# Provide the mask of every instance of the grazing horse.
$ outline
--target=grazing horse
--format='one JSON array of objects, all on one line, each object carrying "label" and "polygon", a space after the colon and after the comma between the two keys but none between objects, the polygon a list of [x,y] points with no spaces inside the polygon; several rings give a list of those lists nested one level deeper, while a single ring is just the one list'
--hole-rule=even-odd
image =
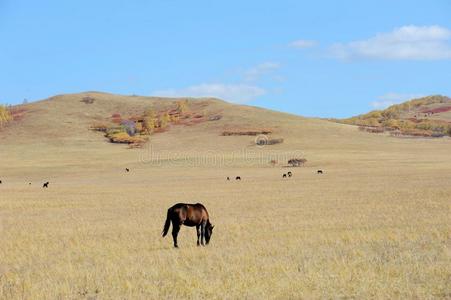
[{"label": "grazing horse", "polygon": [[128,172],[131,171],[127,168],[125,169],[127,173]]},{"label": "grazing horse", "polygon": [[43,185],[43,188],[48,188],[49,182],[45,182]]},{"label": "grazing horse", "polygon": [[281,177],[286,178],[287,176],[287,174],[283,174],[283,176]]},{"label": "grazing horse", "polygon": [[214,226],[210,223],[208,211],[202,204],[198,203],[194,204],[178,203],[168,209],[167,216],[162,234],[164,238],[169,230],[171,221],[173,227],[172,232],[174,247],[178,249],[177,238],[181,225],[192,227],[196,226],[197,234],[197,246],[201,245],[204,246],[204,238],[207,245],[210,240]]},{"label": "grazing horse", "polygon": [[231,178],[227,177],[227,181],[231,180],[229,179]]},{"label": "grazing horse", "polygon": [[241,181],[241,178],[242,177],[238,176],[234,179],[239,180]]},{"label": "grazing horse", "polygon": [[287,173],[288,177],[292,177],[292,172],[290,171]]},{"label": "grazing horse", "polygon": [[2,184],[2,180],[0,180],[0,184]]},{"label": "grazing horse", "polygon": [[323,171],[322,170],[318,170],[317,173],[318,174],[323,174]]}]

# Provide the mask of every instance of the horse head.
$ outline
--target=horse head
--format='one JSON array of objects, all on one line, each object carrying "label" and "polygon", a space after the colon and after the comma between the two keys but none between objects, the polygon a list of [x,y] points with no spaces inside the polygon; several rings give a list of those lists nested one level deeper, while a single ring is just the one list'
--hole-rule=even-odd
[{"label": "horse head", "polygon": [[208,244],[212,235],[213,231],[214,225],[213,225],[209,223],[208,223],[206,228],[205,235],[206,244]]}]

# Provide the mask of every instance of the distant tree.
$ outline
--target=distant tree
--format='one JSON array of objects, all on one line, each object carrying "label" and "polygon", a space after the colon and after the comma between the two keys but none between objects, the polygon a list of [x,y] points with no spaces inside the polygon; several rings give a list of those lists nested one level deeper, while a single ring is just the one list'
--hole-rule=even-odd
[{"label": "distant tree", "polygon": [[95,100],[93,97],[87,96],[85,97],[80,101],[83,102],[86,104],[93,104]]},{"label": "distant tree", "polygon": [[179,100],[181,101],[177,101],[177,111],[181,114],[185,113],[189,111],[188,102],[187,100]]},{"label": "distant tree", "polygon": [[167,127],[171,119],[168,113],[166,112],[162,114],[159,119],[160,124],[160,128],[164,128]]},{"label": "distant tree", "polygon": [[129,136],[134,136],[136,133],[136,126],[134,121],[130,120],[125,120],[121,122],[121,126],[122,126]]},{"label": "distant tree", "polygon": [[382,124],[383,126],[388,128],[399,129],[399,124],[397,120],[393,119],[387,119],[389,120],[385,120]]},{"label": "distant tree", "polygon": [[158,127],[158,120],[154,111],[152,108],[145,110],[144,117],[143,127],[144,131],[148,134],[151,134],[156,127]]},{"label": "distant tree", "polygon": [[12,120],[12,116],[9,110],[6,106],[0,105],[0,128],[1,128],[8,122]]}]

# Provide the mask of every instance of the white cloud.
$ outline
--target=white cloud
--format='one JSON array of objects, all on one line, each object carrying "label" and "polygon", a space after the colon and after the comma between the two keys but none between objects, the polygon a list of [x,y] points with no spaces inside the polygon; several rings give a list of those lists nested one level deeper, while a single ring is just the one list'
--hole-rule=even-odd
[{"label": "white cloud", "polygon": [[438,26],[416,26],[410,25],[397,28],[390,32],[386,33],[380,33],[369,39],[336,44],[331,47],[332,54],[336,57],[343,59],[354,59],[358,58],[377,59],[402,60],[428,60],[451,59],[451,30]]},{"label": "white cloud", "polygon": [[376,109],[384,109],[392,105],[404,102],[412,99],[419,98],[423,97],[425,95],[415,94],[406,94],[392,93],[388,93],[386,94],[378,97],[379,100],[370,103],[371,106]]},{"label": "white cloud", "polygon": [[247,81],[253,81],[257,80],[261,77],[270,73],[280,68],[280,64],[275,62],[265,62],[247,70],[244,74],[244,79]]},{"label": "white cloud", "polygon": [[313,47],[317,45],[317,42],[313,40],[297,40],[291,43],[290,44],[291,47],[298,48],[302,49],[307,48]]},{"label": "white cloud", "polygon": [[242,84],[224,84],[218,83],[210,84],[204,83],[202,84],[196,85],[180,89],[174,89],[162,90],[153,92],[153,95],[169,97],[215,97],[237,103],[244,103],[252,100],[267,93],[265,90],[257,86]]}]

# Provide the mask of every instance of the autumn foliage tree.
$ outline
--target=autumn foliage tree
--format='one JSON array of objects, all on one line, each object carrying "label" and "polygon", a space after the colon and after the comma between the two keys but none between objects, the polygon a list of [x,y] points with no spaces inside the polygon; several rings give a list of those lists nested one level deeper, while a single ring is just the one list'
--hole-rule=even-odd
[{"label": "autumn foliage tree", "polygon": [[187,100],[179,100],[181,101],[177,101],[177,111],[181,114],[185,113],[189,111],[188,102]]},{"label": "autumn foliage tree", "polygon": [[8,122],[12,120],[12,116],[10,112],[7,107],[0,105],[0,128],[1,128]]},{"label": "autumn foliage tree", "polygon": [[165,112],[160,116],[159,120],[160,126],[160,128],[164,128],[167,127],[171,119],[168,113],[166,112]]},{"label": "autumn foliage tree", "polygon": [[151,109],[146,110],[144,116],[143,128],[146,132],[148,134],[152,133],[157,126],[158,128],[158,119],[153,109],[149,108]]}]

